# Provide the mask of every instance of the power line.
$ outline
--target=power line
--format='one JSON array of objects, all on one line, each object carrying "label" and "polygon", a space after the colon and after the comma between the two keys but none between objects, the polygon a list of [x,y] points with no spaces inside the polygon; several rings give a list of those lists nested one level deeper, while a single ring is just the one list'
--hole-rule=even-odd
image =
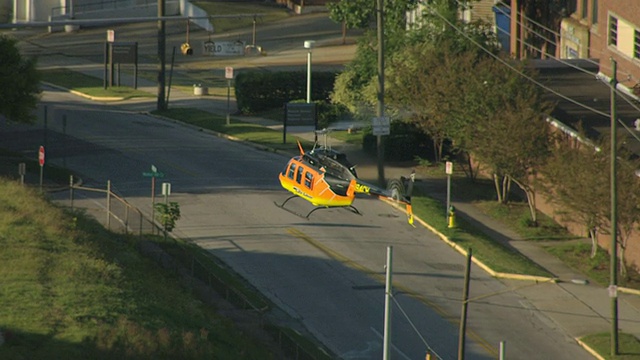
[{"label": "power line", "polygon": [[[498,61],[529,81],[563,99],[603,117],[610,118],[610,114],[599,110],[573,99],[550,88],[517,69],[498,56],[494,54],[476,41],[454,24],[436,10],[428,6],[429,11],[433,14],[437,16],[447,24],[483,51]],[[626,94],[617,89],[614,89],[617,94],[621,95],[621,97],[635,109],[640,111],[640,108],[627,98]],[[575,65],[560,59],[555,59],[558,61],[566,65],[587,73],[593,75],[593,74]],[[640,142],[640,138],[631,131],[625,126],[623,127],[636,139]],[[622,122],[618,118],[617,122]]]},{"label": "power line", "polygon": [[[537,35],[543,38],[544,40],[557,47],[558,46],[557,42],[548,39],[539,34],[533,30],[533,28],[527,25],[527,22],[532,23],[557,36],[561,36],[561,34],[535,21],[526,15],[521,16],[528,21],[524,23],[520,22],[517,17],[515,19],[516,23],[524,28]],[[598,65],[602,68],[612,70],[611,67],[604,65],[598,63],[598,62],[588,58],[585,58],[584,60],[593,64]],[[594,52],[601,55],[605,53],[602,49],[593,48],[589,45],[587,45],[587,50],[590,52]],[[513,20],[510,14],[505,11],[500,7],[496,7],[497,10],[511,20]],[[633,78],[632,74],[626,71],[618,69],[618,71],[624,74],[629,78]],[[536,48],[531,45],[527,45],[525,41],[525,46],[532,47],[538,51],[542,52],[541,49]],[[505,7],[510,7],[509,5],[501,1],[498,3],[501,4]],[[500,30],[507,34],[509,34],[508,32],[501,29]]]},{"label": "power line", "polygon": [[428,343],[424,338],[419,332],[417,328],[399,303],[395,298],[396,297],[392,294],[391,298],[396,305],[399,309],[412,328],[413,329],[424,344],[429,352],[435,355],[437,359],[442,360],[444,360],[436,352],[432,349]]},{"label": "power line", "polygon": [[568,101],[593,112],[604,117],[609,117],[609,114],[588,106],[566,96],[548,87],[517,69],[498,56],[494,54],[469,36],[463,31],[450,22],[450,21],[436,11],[432,10],[430,11],[439,17],[446,23],[462,35],[471,42],[489,55],[521,76],[542,88]]}]

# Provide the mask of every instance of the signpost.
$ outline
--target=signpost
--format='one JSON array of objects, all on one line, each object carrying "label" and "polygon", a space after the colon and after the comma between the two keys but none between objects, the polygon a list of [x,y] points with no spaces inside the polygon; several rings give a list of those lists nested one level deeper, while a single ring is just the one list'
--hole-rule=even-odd
[{"label": "signpost", "polygon": [[[315,131],[317,128],[317,109],[315,103],[286,103],[285,108],[283,132],[283,144],[286,144],[286,135],[288,125],[307,126],[313,126]],[[315,140],[317,143],[317,133]]]},{"label": "signpost", "polygon": [[43,172],[45,161],[45,150],[44,146],[40,146],[39,148],[38,157],[40,168],[40,172],[39,187],[41,192],[42,192],[43,182]]},{"label": "signpost", "polygon": [[388,117],[376,117],[372,118],[372,129],[373,135],[377,136],[380,135],[389,135],[390,133],[390,118]]},{"label": "signpost", "polygon": [[226,124],[229,125],[230,123],[230,93],[231,81],[233,78],[233,67],[229,66],[225,67],[225,78],[226,78],[228,82],[227,101],[227,109]]},{"label": "signpost", "polygon": [[451,161],[447,161],[445,164],[445,172],[447,175],[447,191],[446,210],[446,214],[444,215],[448,216],[448,213],[450,208],[451,188],[451,176],[453,172],[453,165]]},{"label": "signpost", "polygon": [[120,63],[133,64],[133,85],[134,89],[137,89],[138,66],[138,42],[116,42],[110,40],[115,40],[115,35],[108,32],[108,39],[105,43],[104,66],[104,73],[105,77],[103,83],[103,87],[112,86],[114,85],[114,65],[117,64],[117,86],[120,86]]},{"label": "signpost", "polygon": [[23,163],[19,163],[18,170],[20,178],[20,184],[23,185],[24,185],[24,180],[26,173],[26,163],[22,162]]},{"label": "signpost", "polygon": [[[151,190],[152,210],[152,214],[151,218],[153,223],[155,223],[155,179],[158,178],[162,178],[164,177],[164,173],[158,171],[155,165],[151,165],[151,172],[144,172],[142,173],[143,177],[151,177]],[[154,233],[154,231],[152,228],[152,233]]]},{"label": "signpost", "polygon": [[243,56],[245,53],[245,42],[237,40],[239,41],[205,41],[203,44],[203,54],[210,56]]}]

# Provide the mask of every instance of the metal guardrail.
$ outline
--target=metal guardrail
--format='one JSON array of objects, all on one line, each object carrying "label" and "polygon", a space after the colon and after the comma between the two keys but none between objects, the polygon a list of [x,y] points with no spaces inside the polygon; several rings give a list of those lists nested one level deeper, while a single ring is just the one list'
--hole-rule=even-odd
[{"label": "metal guardrail", "polygon": [[[136,234],[139,236],[146,234],[157,234],[162,232],[162,226],[156,223],[148,218],[136,207],[130,204],[124,199],[111,191],[111,186],[109,181],[106,189],[93,188],[80,185],[74,183],[73,177],[71,175],[69,189],[69,203],[72,211],[76,205],[78,192],[94,193],[104,194],[104,205],[91,210],[100,212],[100,207],[104,208],[106,217],[103,223],[105,227],[109,230],[126,234]],[[96,198],[91,196],[83,196],[84,199]],[[94,202],[100,204],[100,199],[93,199]],[[101,218],[96,213],[96,219]],[[88,209],[88,207],[83,208]]]}]

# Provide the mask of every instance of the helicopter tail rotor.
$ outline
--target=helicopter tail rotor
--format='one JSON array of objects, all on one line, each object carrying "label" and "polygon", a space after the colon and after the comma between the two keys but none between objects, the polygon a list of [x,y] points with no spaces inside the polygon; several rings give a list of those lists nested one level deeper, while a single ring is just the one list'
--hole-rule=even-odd
[{"label": "helicopter tail rotor", "polygon": [[390,196],[389,196],[393,201],[403,203],[406,205],[406,210],[409,224],[413,225],[414,219],[411,203],[411,196],[415,179],[415,169],[408,178],[402,177],[399,179],[394,179],[390,180],[387,186],[387,191],[389,192]]}]

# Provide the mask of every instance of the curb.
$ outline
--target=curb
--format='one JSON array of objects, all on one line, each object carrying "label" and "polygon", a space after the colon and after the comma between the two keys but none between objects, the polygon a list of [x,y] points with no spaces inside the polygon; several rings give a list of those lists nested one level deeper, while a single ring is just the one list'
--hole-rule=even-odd
[{"label": "curb", "polygon": [[605,358],[603,357],[585,343],[579,338],[577,338],[575,339],[578,344],[587,351],[598,360],[605,360]]},{"label": "curb", "polygon": [[106,102],[119,101],[127,100],[125,97],[99,97],[91,96],[81,92],[50,83],[45,81],[41,81],[41,84],[57,89],[61,90],[66,91],[75,95],[94,101],[102,101]]},{"label": "curb", "polygon": [[[502,278],[516,280],[521,280],[539,282],[550,282],[557,283],[558,279],[550,277],[505,273],[497,272],[479,260],[472,256],[472,261],[478,266],[493,277],[498,278]],[[452,241],[446,236],[414,214],[414,220],[420,223],[424,227],[438,236],[443,241],[462,255],[467,256],[468,252],[459,245]],[[391,205],[397,209],[404,212],[406,215],[406,210],[399,206],[391,200],[381,199],[386,203]]]}]

